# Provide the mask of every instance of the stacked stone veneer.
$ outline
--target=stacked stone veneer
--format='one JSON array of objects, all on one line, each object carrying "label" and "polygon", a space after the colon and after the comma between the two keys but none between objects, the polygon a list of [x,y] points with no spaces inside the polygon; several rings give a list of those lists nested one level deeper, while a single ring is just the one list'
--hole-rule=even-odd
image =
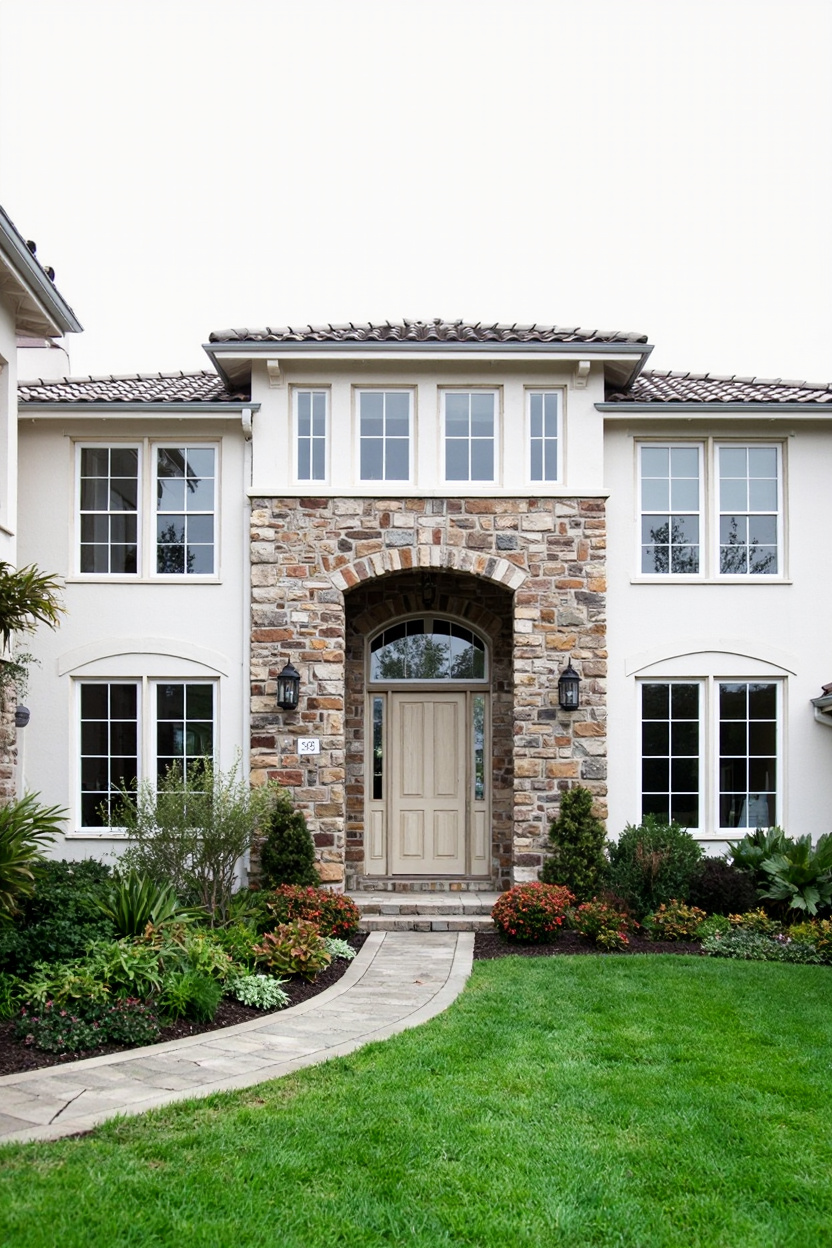
[{"label": "stacked stone veneer", "polygon": [[17,766],[18,762],[17,731],[15,726],[14,707],[10,705],[0,706],[0,805],[5,805],[17,797]]},{"label": "stacked stone veneer", "polygon": [[[580,782],[595,792],[598,814],[606,814],[605,508],[599,499],[369,499],[364,498],[253,499],[251,544],[252,610],[252,783],[274,778],[291,788],[316,840],[323,880],[339,885],[361,875],[363,859],[363,637],[397,615],[421,610],[421,570],[434,569],[438,596],[432,610],[463,617],[491,638],[493,658],[493,880],[499,885],[536,878],[548,830],[562,790]],[[276,675],[289,658],[303,675],[299,711],[285,714],[275,706]],[[569,657],[583,678],[580,710],[570,715],[558,709],[557,680]],[[322,753],[309,758],[297,755],[298,736],[318,736]]]}]

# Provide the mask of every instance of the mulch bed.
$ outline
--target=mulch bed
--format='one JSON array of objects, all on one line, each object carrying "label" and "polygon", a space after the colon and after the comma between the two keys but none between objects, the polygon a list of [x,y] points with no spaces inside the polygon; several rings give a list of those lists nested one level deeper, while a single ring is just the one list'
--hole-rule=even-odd
[{"label": "mulch bed", "polygon": [[[14,1021],[0,1023],[0,1076],[48,1067],[106,1054],[128,1051],[130,1046],[110,1045],[80,1052],[64,1054],[47,1053],[25,1046],[13,1037]],[[213,1022],[204,1024],[181,1020],[162,1028],[157,1044],[217,1030],[254,1019],[261,1019],[277,1011],[265,1011],[246,1006],[230,998],[223,998]],[[312,983],[298,977],[290,977],[283,985],[290,997],[290,1005],[294,1006],[317,995],[337,982],[351,964],[343,959],[335,959],[327,968],[319,973]],[[366,938],[366,933],[358,933],[350,938],[350,944],[359,951]]]},{"label": "mulch bed", "polygon": [[[587,941],[574,931],[563,931],[556,942],[545,944],[523,944],[506,941],[500,934],[492,932],[477,932],[475,936],[474,960],[484,960],[509,956],[525,956],[529,957],[581,955],[610,956],[607,952]],[[627,949],[617,952],[617,956],[621,955],[670,953],[702,955],[700,941],[656,941],[635,935],[630,935]]]}]

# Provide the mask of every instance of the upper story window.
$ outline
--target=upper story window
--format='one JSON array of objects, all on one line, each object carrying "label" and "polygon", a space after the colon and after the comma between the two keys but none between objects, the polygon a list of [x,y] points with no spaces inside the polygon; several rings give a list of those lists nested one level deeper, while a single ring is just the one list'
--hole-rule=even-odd
[{"label": "upper story window", "polygon": [[719,469],[719,570],[721,574],[742,575],[775,575],[778,571],[779,464],[778,448],[774,446],[748,446],[722,445],[717,448]]},{"label": "upper story window", "polygon": [[216,468],[214,447],[156,447],[156,572],[190,575],[214,574],[214,523]]},{"label": "upper story window", "polygon": [[449,391],[443,391],[445,468],[445,481],[493,482],[496,478],[496,447],[497,393],[493,391]]},{"label": "upper story window", "polygon": [[530,475],[531,482],[557,482],[560,478],[559,450],[561,417],[561,393],[557,391],[529,391],[528,396]]},{"label": "upper story window", "polygon": [[406,481],[410,479],[411,403],[411,391],[360,390],[358,396],[360,448],[360,477],[362,481]]},{"label": "upper story window", "polygon": [[386,628],[373,639],[370,645],[370,680],[375,682],[390,681],[482,680],[486,678],[486,648],[482,639],[470,629],[446,619],[428,617],[406,620]]},{"label": "upper story window", "polygon": [[639,450],[640,534],[640,570],[642,574],[714,577],[753,577],[782,574],[782,524],[781,447],[776,444],[714,443],[711,439],[690,444],[641,444]]},{"label": "upper story window", "polygon": [[641,572],[648,573],[694,574],[700,572],[700,465],[701,451],[699,446],[654,446],[642,445],[641,450]]},{"label": "upper story window", "polygon": [[327,476],[327,437],[329,394],[328,390],[295,390],[295,412],[297,436],[297,481],[325,481]]},{"label": "upper story window", "polygon": [[[143,575],[210,576],[216,572],[217,447],[209,446],[156,445],[145,442],[137,445],[86,445],[78,448],[79,572],[83,574],[139,576]],[[152,465],[152,481],[145,485],[146,465]],[[149,509],[144,504],[151,497],[155,500]]]},{"label": "upper story window", "polygon": [[136,574],[138,570],[138,538],[140,450],[137,446],[90,446],[80,448],[80,572],[85,573],[110,573]]}]

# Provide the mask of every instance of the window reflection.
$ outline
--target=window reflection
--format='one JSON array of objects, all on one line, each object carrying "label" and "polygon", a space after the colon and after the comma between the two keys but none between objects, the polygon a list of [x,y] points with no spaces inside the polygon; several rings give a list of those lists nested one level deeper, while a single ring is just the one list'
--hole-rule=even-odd
[{"label": "window reflection", "polygon": [[470,630],[449,620],[422,618],[399,623],[385,630],[375,638],[371,645],[371,681],[404,680],[478,680],[486,677],[484,642]]}]

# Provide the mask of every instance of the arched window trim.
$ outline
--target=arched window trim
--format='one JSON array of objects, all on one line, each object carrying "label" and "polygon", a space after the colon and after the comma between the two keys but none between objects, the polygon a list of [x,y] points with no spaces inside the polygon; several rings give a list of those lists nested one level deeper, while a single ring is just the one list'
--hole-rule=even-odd
[{"label": "arched window trim", "polygon": [[[365,655],[366,674],[367,684],[376,687],[406,687],[421,685],[439,687],[488,686],[490,679],[491,646],[488,637],[468,622],[451,614],[429,611],[421,611],[408,614],[386,622],[368,636]],[[448,677],[428,678],[422,676],[412,677],[372,677],[372,657],[374,644],[378,638],[388,631],[421,619],[425,624],[424,635],[435,635],[435,625],[437,621],[465,630],[481,644],[484,661],[483,676]]]}]

